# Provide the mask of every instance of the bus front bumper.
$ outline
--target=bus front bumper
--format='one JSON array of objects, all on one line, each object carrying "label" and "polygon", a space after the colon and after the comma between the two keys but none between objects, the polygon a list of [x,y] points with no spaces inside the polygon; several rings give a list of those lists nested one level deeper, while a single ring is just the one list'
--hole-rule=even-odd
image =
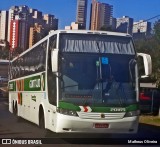
[{"label": "bus front bumper", "polygon": [[77,117],[65,115],[58,113],[57,114],[57,118],[55,123],[56,127],[56,132],[58,133],[71,132],[88,133],[136,133],[138,129],[138,126],[139,116],[127,117],[125,117],[121,119],[105,120],[104,118],[103,120],[97,119],[98,120],[92,119],[84,119]]}]

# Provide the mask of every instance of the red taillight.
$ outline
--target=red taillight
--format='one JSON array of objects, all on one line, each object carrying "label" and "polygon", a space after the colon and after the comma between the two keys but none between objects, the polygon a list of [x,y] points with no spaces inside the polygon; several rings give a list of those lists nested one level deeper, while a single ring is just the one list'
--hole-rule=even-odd
[{"label": "red taillight", "polygon": [[151,97],[147,96],[144,95],[144,93],[140,93],[140,97],[139,95],[140,100],[151,100]]}]

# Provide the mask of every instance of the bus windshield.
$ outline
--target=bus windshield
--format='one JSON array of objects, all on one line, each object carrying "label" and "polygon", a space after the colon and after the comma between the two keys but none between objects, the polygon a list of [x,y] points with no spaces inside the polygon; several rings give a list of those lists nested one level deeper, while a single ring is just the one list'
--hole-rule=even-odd
[{"label": "bus windshield", "polygon": [[136,63],[134,59],[136,57],[133,55],[111,54],[87,53],[75,53],[62,52],[60,56],[60,72],[61,76],[60,81],[60,101],[72,103],[77,105],[100,106],[123,106],[131,104],[136,103],[136,97],[135,84],[136,80],[135,75],[135,71]]}]

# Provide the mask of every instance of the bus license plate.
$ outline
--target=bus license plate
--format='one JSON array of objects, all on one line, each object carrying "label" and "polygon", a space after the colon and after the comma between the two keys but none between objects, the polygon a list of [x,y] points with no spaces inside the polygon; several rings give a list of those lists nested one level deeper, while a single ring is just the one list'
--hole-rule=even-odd
[{"label": "bus license plate", "polygon": [[109,126],[109,124],[103,123],[95,123],[94,126],[94,128],[108,128]]}]

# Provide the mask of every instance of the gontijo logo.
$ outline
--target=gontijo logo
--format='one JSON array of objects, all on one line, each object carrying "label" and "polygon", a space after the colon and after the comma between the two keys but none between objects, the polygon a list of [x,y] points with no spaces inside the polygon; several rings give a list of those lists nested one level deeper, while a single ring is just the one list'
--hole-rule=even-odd
[{"label": "gontijo logo", "polygon": [[33,79],[35,80],[30,80],[29,84],[29,88],[39,88],[41,86],[41,82],[40,79]]}]

